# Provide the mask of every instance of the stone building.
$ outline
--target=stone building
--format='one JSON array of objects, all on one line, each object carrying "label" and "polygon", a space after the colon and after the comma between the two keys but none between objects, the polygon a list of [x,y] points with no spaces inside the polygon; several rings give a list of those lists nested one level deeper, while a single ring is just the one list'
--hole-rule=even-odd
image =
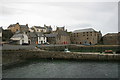
[{"label": "stone building", "polygon": [[34,32],[46,32],[46,28],[39,26],[34,26],[30,29],[34,30]]},{"label": "stone building", "polygon": [[11,24],[8,28],[8,30],[12,30],[10,31],[14,33],[18,31],[23,32],[28,32],[29,29],[28,24],[24,25],[21,25],[18,23],[14,24]]},{"label": "stone building", "polygon": [[57,34],[49,33],[51,34],[45,34],[45,35],[47,38],[47,42],[51,44],[56,44],[56,42]]},{"label": "stone building", "polygon": [[67,31],[63,29],[65,28],[63,27],[57,27],[56,31],[53,32],[49,34],[46,34],[47,40],[50,44],[70,44],[70,37]]},{"label": "stone building", "polygon": [[44,23],[44,28],[46,28],[46,33],[48,33],[52,32],[52,28],[50,24],[50,26],[46,26]]},{"label": "stone building", "polygon": [[119,37],[120,39],[120,33],[109,33],[103,36],[103,44],[108,45],[116,45],[120,44],[119,39],[120,41]]},{"label": "stone building", "polygon": [[53,27],[49,26],[44,25],[44,27],[38,26],[34,26],[29,30],[32,31],[34,30],[34,32],[39,32],[48,33],[52,32],[52,28]]},{"label": "stone building", "polygon": [[89,28],[85,29],[77,30],[73,31],[70,35],[72,45],[73,44],[87,44],[92,45],[90,44],[95,44],[99,43],[99,42],[101,39],[102,35],[100,31],[99,32],[94,30],[95,29]]},{"label": "stone building", "polygon": [[37,37],[37,36],[35,32],[29,32],[28,31],[27,36],[28,34],[29,44],[33,45],[36,44],[38,38]]}]

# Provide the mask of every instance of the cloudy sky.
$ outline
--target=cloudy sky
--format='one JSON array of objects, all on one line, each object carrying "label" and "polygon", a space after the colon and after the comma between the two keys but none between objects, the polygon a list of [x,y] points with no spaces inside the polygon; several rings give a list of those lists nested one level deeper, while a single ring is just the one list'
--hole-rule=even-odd
[{"label": "cloudy sky", "polygon": [[59,26],[60,27],[65,26],[65,28],[69,31],[73,31],[79,29],[89,28],[93,28],[98,31],[99,31],[100,29],[104,36],[104,34],[109,33],[118,32],[118,0],[84,0],[84,2],[81,0],[42,0],[1,0],[0,5],[0,26],[3,26],[3,28],[7,28],[10,24],[14,24],[18,22],[23,25],[26,24],[28,24],[30,28],[31,27],[35,25],[38,26],[43,26],[44,24],[49,25],[51,25],[55,30],[55,26]]}]

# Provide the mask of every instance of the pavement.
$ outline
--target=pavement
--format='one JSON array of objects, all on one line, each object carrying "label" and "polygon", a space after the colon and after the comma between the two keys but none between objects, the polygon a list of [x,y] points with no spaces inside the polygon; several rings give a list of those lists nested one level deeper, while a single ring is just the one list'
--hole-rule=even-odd
[{"label": "pavement", "polygon": [[36,45],[13,45],[5,44],[2,46],[2,50],[16,50],[25,49],[26,50],[35,49]]}]

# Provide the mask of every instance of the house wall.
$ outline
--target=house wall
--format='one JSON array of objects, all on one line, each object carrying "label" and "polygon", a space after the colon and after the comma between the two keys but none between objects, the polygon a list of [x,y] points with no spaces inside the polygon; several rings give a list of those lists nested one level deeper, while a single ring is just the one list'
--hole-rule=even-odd
[{"label": "house wall", "polygon": [[46,29],[42,29],[34,27],[33,27],[36,33],[37,32],[46,32]]},{"label": "house wall", "polygon": [[92,32],[81,32],[75,33],[71,33],[70,37],[72,45],[73,44],[86,44],[84,43],[93,44],[97,44],[101,38],[102,37],[101,33],[94,31]]},{"label": "house wall", "polygon": [[56,44],[56,37],[47,37],[47,42],[51,44]]},{"label": "house wall", "polygon": [[57,37],[56,44],[70,44],[70,37],[69,36],[59,35],[61,36]]},{"label": "house wall", "polygon": [[118,35],[114,35],[108,36],[110,35],[106,35],[104,36],[103,37],[103,44],[108,45],[118,45],[119,44],[119,40],[118,37],[119,39]]},{"label": "house wall", "polygon": [[2,37],[2,32],[0,32],[0,37]]},{"label": "house wall", "polygon": [[27,28],[21,27],[20,30],[21,32],[25,32],[29,31],[29,28]]},{"label": "house wall", "polygon": [[36,37],[31,37],[30,39],[31,43],[29,44],[36,44],[36,43],[38,40],[38,38]]},{"label": "house wall", "polygon": [[24,38],[22,39],[23,41],[23,43],[28,43],[28,36],[25,34],[23,34]]},{"label": "house wall", "polygon": [[46,39],[47,41],[46,37],[38,37],[38,44],[43,44],[47,42]]},{"label": "house wall", "polygon": [[20,28],[19,24],[15,24],[16,25],[8,28],[8,29],[12,30],[10,31],[14,33],[15,32],[20,30]]}]

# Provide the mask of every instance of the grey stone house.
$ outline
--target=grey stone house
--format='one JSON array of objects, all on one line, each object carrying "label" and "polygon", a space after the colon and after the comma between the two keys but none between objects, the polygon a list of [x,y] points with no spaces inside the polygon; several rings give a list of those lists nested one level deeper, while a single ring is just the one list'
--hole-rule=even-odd
[{"label": "grey stone house", "polygon": [[67,31],[63,29],[65,28],[63,27],[57,27],[56,31],[53,32],[49,34],[45,34],[47,38],[47,41],[51,44],[70,44],[70,37]]},{"label": "grey stone house", "polygon": [[120,39],[120,33],[109,33],[103,36],[103,44],[108,45],[119,45],[120,43],[119,39],[120,41],[119,37]]}]

